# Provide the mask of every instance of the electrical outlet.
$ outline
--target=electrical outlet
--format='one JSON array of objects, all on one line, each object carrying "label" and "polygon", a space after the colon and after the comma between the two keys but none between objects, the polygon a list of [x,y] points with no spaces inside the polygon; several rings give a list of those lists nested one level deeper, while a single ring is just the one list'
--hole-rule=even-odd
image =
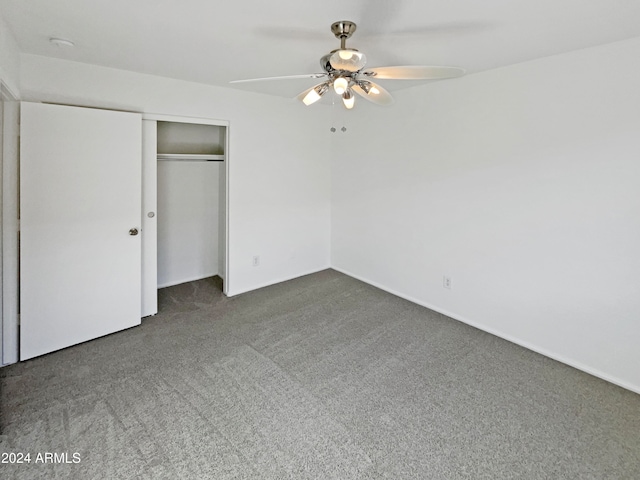
[{"label": "electrical outlet", "polygon": [[260,265],[260,258],[257,254],[256,256],[253,256],[252,266],[256,267]]},{"label": "electrical outlet", "polygon": [[447,289],[452,289],[452,281],[451,277],[445,276],[443,276],[443,287]]}]

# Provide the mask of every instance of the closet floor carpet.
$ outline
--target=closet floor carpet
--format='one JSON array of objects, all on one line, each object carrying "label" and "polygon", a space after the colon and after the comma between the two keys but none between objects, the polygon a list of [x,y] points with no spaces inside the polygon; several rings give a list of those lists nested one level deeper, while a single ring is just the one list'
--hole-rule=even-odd
[{"label": "closet floor carpet", "polygon": [[[207,279],[161,290],[159,315],[144,319],[141,326],[21,363],[0,369],[0,452],[31,454],[31,464],[0,463],[1,478],[154,479],[158,478],[237,479],[640,479],[640,396],[331,270],[325,271],[231,298],[222,296],[218,279]],[[50,462],[35,462],[43,454],[50,453]]]}]

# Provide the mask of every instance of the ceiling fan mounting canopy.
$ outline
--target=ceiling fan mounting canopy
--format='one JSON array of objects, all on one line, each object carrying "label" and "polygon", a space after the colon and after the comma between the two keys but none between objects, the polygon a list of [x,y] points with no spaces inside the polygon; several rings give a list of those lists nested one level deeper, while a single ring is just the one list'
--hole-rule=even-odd
[{"label": "ceiling fan mounting canopy", "polygon": [[354,22],[346,20],[336,22],[331,25],[331,30],[334,35],[339,39],[346,39],[351,37],[356,30],[357,26]]},{"label": "ceiling fan mounting canopy", "polygon": [[352,36],[357,27],[355,23],[347,20],[335,22],[331,25],[331,30],[334,35],[341,43],[340,47],[321,57],[320,62],[323,72],[303,75],[292,75],[281,77],[272,77],[233,81],[233,83],[299,78],[325,78],[322,82],[306,90],[296,97],[306,105],[310,105],[318,101],[332,86],[337,95],[342,97],[345,108],[350,109],[354,106],[354,92],[375,104],[386,105],[393,103],[393,98],[384,88],[371,81],[372,78],[399,80],[429,80],[451,78],[463,75],[465,70],[457,67],[427,66],[398,66],[365,68],[366,56],[362,53],[355,49],[346,47],[346,40]]}]

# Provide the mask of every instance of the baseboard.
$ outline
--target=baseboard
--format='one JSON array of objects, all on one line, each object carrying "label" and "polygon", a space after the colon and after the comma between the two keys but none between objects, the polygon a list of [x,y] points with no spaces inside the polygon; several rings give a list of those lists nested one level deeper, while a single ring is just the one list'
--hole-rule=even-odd
[{"label": "baseboard", "polygon": [[266,287],[291,280],[323,271],[332,268],[328,264],[327,266],[309,271],[293,275],[293,276],[282,277],[276,280],[271,281],[260,284],[241,290],[229,292],[227,294],[228,297],[231,297],[239,295],[262,288]]},{"label": "baseboard", "polygon": [[189,277],[184,279],[172,281],[162,284],[158,284],[158,289],[168,287],[199,280],[207,278],[218,275],[218,272],[213,273],[200,275],[195,277]]},{"label": "baseboard", "polygon": [[332,265],[332,269],[380,289],[399,297],[442,314],[446,316],[513,343],[584,372],[633,392],[640,394],[640,387],[629,383],[601,371],[585,365],[579,362],[550,351],[486,326],[482,324],[436,306],[422,301],[387,287],[379,283],[355,274],[347,270]]}]

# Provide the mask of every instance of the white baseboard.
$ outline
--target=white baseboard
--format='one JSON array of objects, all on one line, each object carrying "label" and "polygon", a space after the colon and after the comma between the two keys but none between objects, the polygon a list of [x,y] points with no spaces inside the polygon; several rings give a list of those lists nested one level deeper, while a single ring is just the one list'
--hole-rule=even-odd
[{"label": "white baseboard", "polygon": [[422,306],[456,320],[469,325],[530,350],[604,380],[636,393],[640,394],[640,386],[634,385],[603,372],[566,357],[558,353],[552,352],[522,340],[503,333],[477,322],[473,321],[454,313],[404,294],[389,288],[377,282],[370,280],[338,267],[332,266],[331,268],[337,271],[411,302]]},{"label": "white baseboard", "polygon": [[231,297],[236,296],[245,293],[262,288],[280,283],[304,276],[316,273],[325,270],[332,268],[328,265],[318,269],[315,269],[290,276],[284,277],[257,285],[252,287],[236,291],[228,292],[226,296]]},{"label": "white baseboard", "polygon": [[218,275],[218,272],[204,274],[194,277],[190,277],[178,280],[173,280],[163,284],[158,284],[158,289],[164,288],[177,285],[207,278]]}]

